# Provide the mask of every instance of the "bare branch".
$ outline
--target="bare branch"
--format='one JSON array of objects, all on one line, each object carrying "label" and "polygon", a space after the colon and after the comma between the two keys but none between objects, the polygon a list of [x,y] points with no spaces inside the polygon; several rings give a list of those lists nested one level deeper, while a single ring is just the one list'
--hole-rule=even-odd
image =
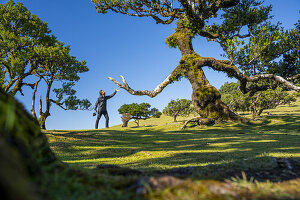
[{"label": "bare branch", "polygon": [[136,91],[131,88],[130,87],[123,76],[119,76],[122,78],[123,84],[123,85],[117,81],[113,78],[109,77],[108,78],[121,88],[126,90],[128,92],[133,95],[137,95],[141,96],[142,95],[146,95],[152,98],[156,96],[158,94],[163,91],[163,90],[167,85],[171,83],[175,80],[179,79],[184,74],[182,73],[185,69],[181,66],[183,65],[179,65],[170,73],[172,74],[168,75],[166,79],[158,85],[157,86],[154,90],[151,91],[147,90],[138,90]]},{"label": "bare branch", "polygon": [[279,76],[272,74],[259,74],[261,75],[256,75],[252,77],[247,77],[247,81],[250,82],[256,82],[260,80],[271,80],[269,79],[276,81],[274,82],[280,83],[288,88],[296,91],[300,91],[300,87],[296,86],[287,80],[280,76]]},{"label": "bare branch", "polygon": [[151,17],[157,22],[155,23],[169,24],[173,22],[176,18],[182,18],[182,14],[184,11],[182,8],[178,7],[174,8],[174,6],[173,1],[162,1],[142,4],[137,4],[137,2],[129,1],[125,3],[115,4],[107,1],[91,0],[94,2],[96,10],[100,13],[104,13],[110,10],[116,13],[120,13],[126,15],[140,17]]},{"label": "bare branch", "polygon": [[64,110],[67,110],[67,108],[63,107],[63,104],[65,103],[61,103],[52,99],[50,99],[50,102],[54,103],[58,106]]},{"label": "bare branch", "polygon": [[119,83],[119,82],[114,79],[110,77],[107,78],[109,79],[119,86],[119,87],[124,89],[128,92],[133,95],[146,95],[152,98],[154,97],[162,91],[168,84],[172,82],[171,78],[170,80],[171,75],[171,73],[163,82],[158,85],[155,89],[151,91],[147,90],[138,90],[136,91],[130,88],[125,79],[123,76],[119,76],[121,77],[123,81],[123,85]]},{"label": "bare branch", "polygon": [[23,83],[24,86],[28,86],[32,89],[34,89],[35,85],[36,84],[27,83]]}]

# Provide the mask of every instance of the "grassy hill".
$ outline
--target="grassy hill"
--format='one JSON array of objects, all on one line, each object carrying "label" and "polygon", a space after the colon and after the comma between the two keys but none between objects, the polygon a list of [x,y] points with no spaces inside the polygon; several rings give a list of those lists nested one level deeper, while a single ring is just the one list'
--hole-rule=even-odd
[{"label": "grassy hill", "polygon": [[[199,191],[205,188],[203,199],[211,198],[211,194],[224,195],[237,200],[236,195],[246,195],[246,199],[256,198],[261,199],[273,198],[284,199],[288,198],[295,199],[300,198],[300,159],[300,98],[290,106],[282,106],[268,111],[271,115],[267,116],[265,111],[260,118],[254,121],[250,125],[229,122],[216,124],[212,126],[203,126],[189,127],[185,130],[181,130],[183,118],[178,118],[179,122],[173,122],[172,117],[164,116],[158,119],[142,120],[138,128],[134,122],[130,122],[128,128],[123,128],[119,125],[106,129],[95,130],[61,131],[55,130],[45,131],[53,150],[61,160],[76,168],[111,176],[124,176],[128,179],[139,179],[143,177],[155,177],[152,181],[148,178],[148,198],[163,198],[176,199],[184,195],[189,199],[197,199],[193,191]],[[207,190],[207,183],[202,180],[220,180],[217,185],[222,185],[223,194],[218,188]],[[178,188],[178,185],[184,185],[183,189]],[[246,117],[249,113],[243,113]],[[212,192],[213,189],[220,192]],[[235,191],[232,195],[229,191]]]}]

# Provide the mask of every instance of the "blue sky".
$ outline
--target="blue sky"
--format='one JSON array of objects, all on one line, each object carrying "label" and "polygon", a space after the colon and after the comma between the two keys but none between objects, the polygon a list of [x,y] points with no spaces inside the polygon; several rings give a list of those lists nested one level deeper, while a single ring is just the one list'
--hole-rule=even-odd
[{"label": "blue sky", "polygon": [[[111,94],[118,87],[106,77],[110,76],[120,81],[119,75],[123,75],[131,87],[136,90],[151,90],[164,80],[177,65],[181,56],[178,49],[171,49],[165,45],[165,38],[172,34],[175,24],[167,25],[156,24],[151,18],[139,18],[110,13],[103,15],[96,12],[92,3],[88,0],[26,0],[20,1],[32,12],[48,23],[49,27],[54,35],[62,42],[71,46],[71,55],[75,56],[80,60],[86,60],[90,71],[86,73],[80,74],[81,78],[75,87],[79,98],[87,98],[94,104],[98,96],[99,89],[105,90],[107,94]],[[153,98],[145,96],[134,96],[122,90],[113,98],[108,101],[108,111],[110,118],[110,126],[121,124],[121,119],[117,110],[123,104],[147,102],[161,111],[168,103],[172,99],[182,98],[191,99],[192,89],[187,80],[183,79],[166,87],[163,92]],[[94,129],[95,119],[90,111],[65,111],[54,105],[51,108],[51,115],[46,122],[46,129],[67,130]],[[285,28],[292,28],[299,18],[300,0],[267,0],[265,4],[273,4],[274,21],[280,21]],[[193,42],[195,51],[200,55],[221,58],[222,51],[216,43],[208,42],[204,39],[195,39]],[[205,68],[206,75],[211,84],[218,88],[226,81],[234,81],[236,80],[227,78],[225,74]],[[31,106],[31,90],[26,88],[24,97],[19,95],[16,96],[25,106],[29,110]],[[99,128],[103,128],[106,120],[102,117],[99,124]]]}]

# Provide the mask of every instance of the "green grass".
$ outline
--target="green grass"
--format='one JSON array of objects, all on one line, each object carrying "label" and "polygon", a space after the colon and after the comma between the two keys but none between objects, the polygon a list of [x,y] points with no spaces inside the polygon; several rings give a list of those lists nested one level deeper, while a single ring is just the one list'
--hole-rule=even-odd
[{"label": "green grass", "polygon": [[[296,172],[279,167],[271,157],[299,159],[300,155],[300,99],[291,106],[283,106],[270,110],[271,116],[267,116],[265,111],[260,118],[254,121],[250,125],[230,122],[216,124],[212,126],[202,126],[190,127],[180,131],[184,118],[178,118],[179,122],[173,122],[171,117],[163,116],[159,119],[149,119],[141,122],[138,128],[134,122],[130,122],[128,128],[123,128],[119,125],[108,129],[94,130],[59,131],[55,130],[45,131],[52,149],[61,160],[72,166],[70,174],[79,173],[79,179],[69,181],[72,188],[76,188],[77,193],[85,198],[101,197],[105,199],[132,199],[136,198],[157,199],[280,199],[300,199],[300,172],[293,176],[293,180],[281,179],[281,177],[291,177],[290,173]],[[169,175],[181,177],[181,181],[177,184],[161,188],[148,188],[148,193],[141,195],[136,193],[137,182],[144,176],[157,177],[155,181],[163,185],[163,180],[159,180],[160,176],[165,177]],[[186,167],[193,167],[193,173],[184,175],[168,174],[173,168]],[[114,164],[122,167],[120,171],[112,169],[92,169],[101,164]],[[57,188],[52,188],[52,191],[59,191],[63,193],[53,195],[67,197],[64,191],[69,191],[67,184],[67,189]],[[255,181],[251,176],[256,174],[263,175],[266,182]],[[82,182],[94,188],[89,191],[85,187]],[[137,169],[142,175],[129,173]],[[129,172],[126,176],[114,172]],[[249,118],[249,113],[241,113]],[[70,178],[62,178],[61,183]],[[72,191],[69,198],[75,197]],[[82,175],[88,172],[89,176],[84,175],[82,180]],[[267,178],[274,182],[266,181]],[[284,180],[290,181],[277,182]]]},{"label": "green grass", "polygon": [[61,160],[72,165],[87,168],[93,168],[100,164],[114,164],[140,170],[161,170],[179,167],[194,166],[205,166],[209,164],[216,164],[233,163],[246,160],[258,159],[264,157],[300,157],[300,101],[298,101],[291,106],[281,106],[274,110],[268,110],[273,115],[269,116],[263,114],[261,118],[255,121],[250,125],[229,122],[225,123],[220,123],[213,126],[192,127],[185,130],[180,130],[183,118],[179,118],[180,121],[176,123],[172,122],[172,118],[167,116],[163,116],[159,119],[152,119],[141,121],[141,127],[135,127],[135,122],[130,122],[128,128],[121,128],[121,125],[115,126],[108,129],[94,130],[62,131],[46,131],[52,148]]}]

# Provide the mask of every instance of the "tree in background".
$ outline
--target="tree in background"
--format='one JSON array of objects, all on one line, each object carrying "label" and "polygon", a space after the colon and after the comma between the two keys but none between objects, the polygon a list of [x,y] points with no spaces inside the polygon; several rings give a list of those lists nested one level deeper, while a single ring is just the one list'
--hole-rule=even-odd
[{"label": "tree in background", "polygon": [[[45,107],[45,111],[43,111],[43,102],[40,98],[39,121],[41,128],[45,129],[45,121],[50,115],[50,106],[53,103],[66,110],[88,109],[91,104],[87,99],[80,100],[75,95],[76,91],[72,88],[76,82],[80,79],[78,74],[89,71],[85,61],[80,62],[74,57],[70,55],[70,48],[57,40],[55,36],[51,35],[47,23],[42,21],[35,15],[30,13],[30,11],[20,3],[15,4],[12,0],[4,4],[0,4],[0,55],[0,65],[1,69],[0,80],[1,87],[7,92],[14,95],[19,91],[23,96],[22,87],[27,85],[33,89],[32,98],[32,107],[31,111],[34,117],[37,119],[35,107],[36,94],[41,81],[46,82],[46,89],[41,88],[41,92],[45,92],[45,97],[44,101]],[[24,82],[25,78],[31,76],[31,79],[25,79],[32,82]],[[51,89],[55,94],[55,98],[51,97]],[[53,86],[56,81],[55,88],[54,90]]]},{"label": "tree in background", "polygon": [[[45,129],[45,124],[46,118],[50,116],[50,107],[52,102],[65,110],[76,110],[78,109],[85,110],[90,108],[91,104],[87,99],[79,100],[75,95],[76,91],[72,88],[74,85],[80,78],[78,74],[88,71],[85,61],[80,62],[76,60],[76,58],[70,55],[70,47],[68,46],[65,47],[62,43],[58,42],[50,48],[40,48],[39,53],[43,58],[44,56],[44,61],[40,63],[38,70],[36,70],[34,74],[41,79],[45,81],[47,89],[46,90],[46,95],[44,100],[45,104],[45,110],[43,113],[43,102],[40,98],[40,103],[39,116],[38,120],[42,129]],[[59,87],[52,90],[55,94],[55,98],[51,98],[50,94],[53,86],[55,82],[60,82]],[[34,100],[36,89],[33,92],[32,109],[33,113],[35,109],[35,98]],[[36,117],[35,113],[32,114]]]},{"label": "tree in background", "polygon": [[221,100],[233,111],[244,111],[242,112],[249,111],[249,109],[250,105],[248,99],[247,99],[249,95],[245,95],[240,91],[239,86],[241,86],[237,83],[232,82],[230,83],[226,82],[220,87],[219,91],[221,95]]},{"label": "tree in background", "polygon": [[163,110],[163,114],[167,115],[168,116],[172,116],[174,120],[174,122],[177,122],[176,118],[179,116],[187,116],[191,114],[194,110],[194,109],[191,104],[192,104],[192,102],[191,100],[183,99],[178,99],[176,100],[172,100],[168,103],[167,107]]},{"label": "tree in background", "polygon": [[289,104],[296,101],[295,95],[287,92],[288,91],[283,91],[283,89],[279,87],[273,90],[269,89],[265,91],[260,91],[251,96],[250,94],[243,94],[239,89],[239,83],[230,83],[226,82],[225,84],[221,86],[220,90],[219,90],[222,96],[222,101],[228,105],[232,109],[235,111],[250,111],[253,119],[261,115],[263,110],[277,107],[279,105]]},{"label": "tree in background", "polygon": [[[107,77],[119,86],[133,95],[145,95],[154,97],[161,92],[167,85],[184,77],[188,79],[193,89],[192,96],[193,105],[200,116],[228,120],[239,120],[244,122],[248,121],[232,112],[221,100],[221,96],[218,90],[209,83],[201,67],[207,66],[217,71],[225,72],[230,77],[234,77],[240,81],[241,85],[240,89],[245,93],[265,90],[276,85],[280,84],[284,85],[288,88],[299,91],[300,87],[296,86],[287,80],[292,79],[299,72],[293,71],[292,76],[285,79],[279,75],[271,74],[267,71],[261,70],[261,73],[246,74],[247,66],[268,54],[269,56],[264,63],[265,64],[279,57],[285,52],[294,47],[298,40],[294,40],[297,36],[299,32],[293,28],[289,33],[295,33],[295,37],[286,37],[282,34],[273,37],[272,32],[273,25],[269,24],[270,14],[272,6],[263,6],[261,1],[251,0],[178,0],[167,0],[163,1],[153,0],[92,0],[98,13],[106,13],[109,11],[131,16],[144,17],[151,17],[156,23],[165,24],[170,24],[175,21],[177,25],[175,29],[175,33],[169,36],[166,40],[166,44],[171,47],[177,48],[178,47],[182,55],[178,65],[167,77],[167,78],[152,91],[144,90],[133,90],[128,84],[122,75],[123,85],[111,77]],[[228,60],[220,60],[210,57],[203,57],[195,52],[193,48],[192,39],[199,36],[218,43],[223,49]],[[243,63],[242,59],[238,60],[242,54],[235,53],[242,48],[249,59]],[[255,84],[265,79],[268,84],[261,87]],[[252,48],[250,43],[254,39],[266,39],[261,41],[258,40]],[[285,47],[280,49],[278,44],[287,44]],[[248,46],[242,47],[247,41],[251,41]],[[276,54],[272,54],[273,49],[277,47]],[[266,36],[271,32],[271,37]]]},{"label": "tree in background", "polygon": [[[133,103],[131,104],[125,104],[121,106],[118,110],[119,114],[123,114],[121,115],[124,116],[126,115],[128,118],[128,114],[130,115],[130,119],[134,119],[134,120],[138,127],[139,125],[139,121],[141,120],[145,120],[151,118],[151,117],[158,118],[160,117],[162,113],[157,110],[159,109],[153,108],[150,109],[151,105],[148,103],[140,103],[142,104]],[[125,124],[123,121],[123,125],[125,128],[129,120]]]}]

